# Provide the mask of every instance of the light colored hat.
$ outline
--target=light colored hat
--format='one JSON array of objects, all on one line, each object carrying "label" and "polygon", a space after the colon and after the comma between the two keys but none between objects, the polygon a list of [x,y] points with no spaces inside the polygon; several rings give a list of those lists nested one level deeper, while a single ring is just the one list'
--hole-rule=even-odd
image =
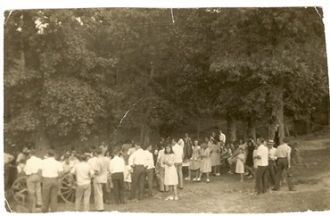
[{"label": "light colored hat", "polygon": [[274,144],[274,141],[272,140],[268,140],[268,144]]}]

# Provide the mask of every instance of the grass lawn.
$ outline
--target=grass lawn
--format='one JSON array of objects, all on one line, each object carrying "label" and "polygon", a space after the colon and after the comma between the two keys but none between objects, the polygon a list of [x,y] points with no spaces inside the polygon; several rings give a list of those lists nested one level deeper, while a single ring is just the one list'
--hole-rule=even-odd
[{"label": "grass lawn", "polygon": [[[309,144],[306,140],[301,147],[302,153],[303,163],[295,168],[295,176],[294,180],[297,190],[293,192],[289,192],[285,184],[281,189],[281,191],[271,192],[261,195],[253,195],[254,180],[247,180],[243,183],[239,183],[239,175],[234,175],[224,174],[218,177],[212,177],[210,183],[201,182],[197,183],[185,182],[184,189],[179,191],[179,201],[165,201],[166,193],[160,193],[155,191],[153,198],[147,198],[138,202],[129,201],[124,205],[117,205],[113,204],[107,205],[105,211],[136,212],[190,213],[204,212],[207,213],[255,213],[288,212],[292,212],[312,210],[315,211],[330,210],[330,139],[323,141],[325,143],[322,148],[306,148]],[[75,210],[73,205],[61,203],[58,210],[67,211]],[[317,142],[314,139],[310,142]],[[94,208],[92,203],[91,208]]]}]

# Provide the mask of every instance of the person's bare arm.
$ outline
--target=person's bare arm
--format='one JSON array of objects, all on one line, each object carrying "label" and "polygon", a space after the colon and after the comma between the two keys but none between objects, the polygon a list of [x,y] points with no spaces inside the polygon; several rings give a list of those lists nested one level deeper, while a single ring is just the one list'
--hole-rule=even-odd
[{"label": "person's bare arm", "polygon": [[288,161],[288,168],[291,168],[291,150],[293,149],[289,148],[288,151],[287,159]]}]

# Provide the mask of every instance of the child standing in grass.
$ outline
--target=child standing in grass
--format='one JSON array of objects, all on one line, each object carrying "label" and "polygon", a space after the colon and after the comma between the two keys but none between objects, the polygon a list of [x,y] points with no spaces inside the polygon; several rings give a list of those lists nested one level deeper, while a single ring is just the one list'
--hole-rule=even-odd
[{"label": "child standing in grass", "polygon": [[171,145],[167,145],[165,148],[163,163],[165,168],[164,185],[168,187],[173,194],[175,196],[170,196],[165,199],[166,200],[178,200],[177,186],[178,184],[178,176],[177,171],[175,165],[175,156]]},{"label": "child standing in grass", "polygon": [[244,148],[240,147],[239,150],[239,154],[237,156],[236,167],[235,172],[239,174],[240,174],[240,182],[243,182],[244,180],[244,169],[245,157],[245,153]]},{"label": "child standing in grass", "polygon": [[198,177],[199,177],[200,165],[200,146],[198,144],[198,140],[194,140],[192,148],[192,156],[190,162],[190,166],[191,174],[195,173],[195,178],[194,176],[193,181],[197,181]]},{"label": "child standing in grass", "polygon": [[211,171],[211,165],[210,150],[208,145],[205,141],[201,146],[200,156],[201,160],[200,175],[198,179],[198,181],[201,181],[201,178],[203,174],[206,174],[206,181],[207,183],[210,182],[209,175]]}]

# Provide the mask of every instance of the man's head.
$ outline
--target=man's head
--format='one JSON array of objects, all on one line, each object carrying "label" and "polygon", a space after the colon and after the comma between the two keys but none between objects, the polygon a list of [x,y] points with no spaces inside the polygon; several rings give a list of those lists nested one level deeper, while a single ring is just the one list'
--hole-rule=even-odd
[{"label": "man's head", "polygon": [[116,146],[113,151],[113,154],[117,156],[121,153],[121,149],[120,146]]},{"label": "man's head", "polygon": [[24,147],[22,151],[24,153],[28,153],[29,151],[30,150],[26,147]]},{"label": "man's head", "polygon": [[52,149],[50,149],[47,154],[48,157],[55,157],[55,151]]},{"label": "man's head", "polygon": [[96,150],[96,154],[100,156],[104,154],[103,153],[102,149],[97,148],[99,149]]},{"label": "man's head", "polygon": [[141,144],[137,142],[135,144],[134,142],[134,146],[136,149],[140,149],[141,148]]},{"label": "man's head", "polygon": [[261,137],[257,138],[256,146],[257,145],[258,146],[264,143],[264,138],[262,137]]},{"label": "man's head", "polygon": [[290,140],[287,138],[283,138],[283,142],[280,144],[288,144]]},{"label": "man's head", "polygon": [[274,144],[274,141],[272,140],[268,140],[267,145],[269,148],[272,148]]},{"label": "man's head", "polygon": [[146,151],[147,149],[150,153],[152,150],[152,145],[150,144],[146,146]]},{"label": "man's head", "polygon": [[175,138],[172,138],[171,144],[174,145],[177,143]]},{"label": "man's head", "polygon": [[85,161],[83,162],[87,161],[89,156],[87,155],[89,154],[83,153],[85,154],[81,154],[77,155],[77,156],[80,161]]},{"label": "man's head", "polygon": [[199,141],[197,140],[199,139],[194,139],[194,143],[193,141],[194,146],[197,146]]}]

